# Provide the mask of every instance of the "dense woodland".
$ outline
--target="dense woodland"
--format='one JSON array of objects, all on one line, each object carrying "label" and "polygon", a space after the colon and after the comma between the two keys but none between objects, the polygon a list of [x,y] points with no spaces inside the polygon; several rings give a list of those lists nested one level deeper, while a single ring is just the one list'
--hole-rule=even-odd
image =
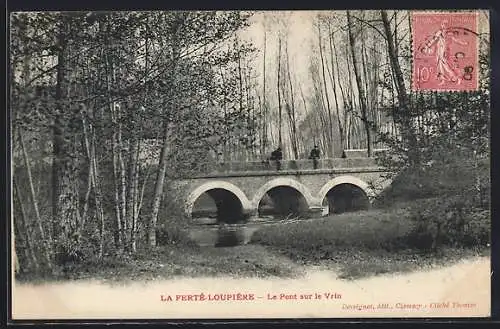
[{"label": "dense woodland", "polygon": [[[489,193],[489,169],[485,169],[486,176],[478,175],[481,164],[489,161],[489,31],[479,31],[477,36],[480,49],[480,89],[476,92],[412,92],[409,83],[411,73],[410,16],[407,11],[323,11],[313,15],[314,37],[299,70],[307,72],[307,80],[297,74],[298,68],[289,51],[294,41],[287,28],[290,18],[288,13],[262,12],[133,12],[15,13],[10,16],[10,94],[13,184],[13,227],[21,272],[54,273],[69,260],[96,258],[157,246],[157,226],[166,217],[179,215],[161,213],[176,197],[166,192],[169,180],[197,172],[207,163],[266,159],[275,147],[282,145],[286,159],[305,158],[313,144],[319,144],[323,157],[340,157],[344,149],[366,149],[369,155],[375,148],[390,148],[389,156],[379,160],[395,173],[441,171],[451,165],[468,187],[456,186],[452,192],[482,196]],[[261,42],[257,45],[246,37],[244,31],[257,25]]]}]

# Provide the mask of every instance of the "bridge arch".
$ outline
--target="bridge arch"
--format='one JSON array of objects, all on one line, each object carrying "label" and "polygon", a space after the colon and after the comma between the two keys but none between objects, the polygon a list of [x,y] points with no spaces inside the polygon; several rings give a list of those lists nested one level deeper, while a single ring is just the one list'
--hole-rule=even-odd
[{"label": "bridge arch", "polygon": [[227,191],[232,193],[241,203],[242,209],[245,213],[252,209],[252,204],[247,197],[243,191],[235,185],[231,183],[224,181],[218,180],[205,183],[199,186],[189,194],[186,200],[185,205],[185,213],[188,218],[191,218],[194,205],[197,199],[204,193],[209,191],[218,189]]},{"label": "bridge arch", "polygon": [[348,175],[344,175],[335,178],[329,181],[325,184],[323,186],[320,190],[318,194],[318,199],[323,200],[328,192],[333,188],[338,185],[343,184],[350,184],[360,188],[368,197],[372,197],[373,193],[366,182],[356,177]]},{"label": "bridge arch", "polygon": [[[317,195],[318,198],[322,203],[327,197],[330,203],[331,193],[336,192],[345,193],[346,186],[350,191],[348,189],[348,195],[351,194],[351,197],[348,196],[347,199],[351,199],[353,197],[352,193],[357,191],[357,198],[361,198],[367,204],[364,206],[369,206],[371,200],[374,195],[372,190],[366,182],[356,177],[348,175],[343,175],[330,180],[322,187]],[[346,198],[345,194],[344,196],[339,196],[342,198]],[[339,191],[336,191],[335,192],[336,187]],[[340,191],[343,187],[344,191]]]},{"label": "bridge arch", "polygon": [[298,191],[304,197],[309,207],[314,203],[315,199],[306,186],[294,179],[290,178],[277,178],[268,182],[260,187],[254,194],[252,201],[252,205],[253,209],[258,209],[260,201],[262,200],[267,192],[274,188],[282,186],[285,187],[290,187]]}]

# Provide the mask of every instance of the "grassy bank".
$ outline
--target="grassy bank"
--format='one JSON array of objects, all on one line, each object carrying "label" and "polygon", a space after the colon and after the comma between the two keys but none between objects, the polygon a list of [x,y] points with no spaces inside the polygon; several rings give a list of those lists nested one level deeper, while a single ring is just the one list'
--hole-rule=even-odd
[{"label": "grassy bank", "polygon": [[112,283],[125,283],[135,281],[144,281],[159,280],[177,277],[214,277],[224,275],[236,277],[295,277],[303,272],[301,266],[286,257],[268,250],[265,246],[249,245],[223,248],[207,247],[187,247],[183,245],[167,245],[158,247],[154,250],[142,250],[131,256],[125,255],[118,257],[106,257],[99,261],[89,261],[71,265],[64,271],[49,279],[24,275],[17,278],[20,282],[38,282],[76,280],[88,279],[99,280]]},{"label": "grassy bank", "polygon": [[[255,244],[265,245],[271,250],[287,257],[300,264],[307,266],[318,266],[335,270],[341,278],[354,279],[378,274],[414,271],[452,263],[468,257],[489,255],[490,251],[488,243],[483,243],[473,246],[439,244],[431,249],[433,233],[431,228],[422,231],[422,220],[415,216],[415,210],[434,200],[419,200],[419,201],[399,203],[393,207],[352,213],[347,213],[309,221],[291,223],[286,225],[264,227],[255,233],[251,242]],[[440,232],[440,236],[446,237],[456,232]],[[469,234],[476,234],[476,230],[469,230]],[[484,219],[483,227],[488,222]],[[475,218],[470,222],[475,223]]]},{"label": "grassy bank", "polygon": [[264,227],[255,233],[252,239],[253,243],[285,248],[304,252],[308,259],[314,261],[324,253],[341,249],[369,249],[373,248],[391,250],[396,249],[403,238],[413,230],[413,224],[408,219],[408,211],[403,208],[394,210],[370,210],[329,216],[324,218],[275,226]]}]

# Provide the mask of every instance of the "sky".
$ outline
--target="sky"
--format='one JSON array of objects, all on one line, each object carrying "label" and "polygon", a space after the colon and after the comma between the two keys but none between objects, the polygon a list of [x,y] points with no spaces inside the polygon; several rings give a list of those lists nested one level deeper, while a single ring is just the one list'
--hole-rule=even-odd
[{"label": "sky", "polygon": [[266,12],[258,12],[251,17],[249,27],[240,33],[240,37],[244,40],[251,41],[259,51],[255,61],[255,68],[261,75],[263,66],[264,32],[265,27],[267,28],[266,41],[266,69],[268,73],[269,84],[272,83],[272,77],[276,76],[276,71],[278,48],[278,32],[280,28],[287,32],[288,38],[288,50],[290,58],[290,66],[293,72],[302,83],[306,90],[309,84],[309,59],[312,46],[317,44],[313,23],[314,18],[317,13],[316,11],[268,11]]}]

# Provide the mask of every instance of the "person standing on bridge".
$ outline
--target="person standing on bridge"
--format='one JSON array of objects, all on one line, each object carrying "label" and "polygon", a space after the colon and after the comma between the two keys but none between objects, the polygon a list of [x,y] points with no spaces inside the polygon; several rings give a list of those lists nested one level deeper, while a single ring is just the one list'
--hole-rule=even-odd
[{"label": "person standing on bridge", "polygon": [[311,150],[309,158],[313,160],[313,165],[314,169],[317,169],[318,167],[318,160],[320,157],[320,151],[317,145],[314,145],[314,148]]},{"label": "person standing on bridge", "polygon": [[281,161],[283,156],[282,153],[281,147],[279,147],[271,153],[270,161],[271,160],[276,161],[276,167],[278,171],[281,169]]}]

